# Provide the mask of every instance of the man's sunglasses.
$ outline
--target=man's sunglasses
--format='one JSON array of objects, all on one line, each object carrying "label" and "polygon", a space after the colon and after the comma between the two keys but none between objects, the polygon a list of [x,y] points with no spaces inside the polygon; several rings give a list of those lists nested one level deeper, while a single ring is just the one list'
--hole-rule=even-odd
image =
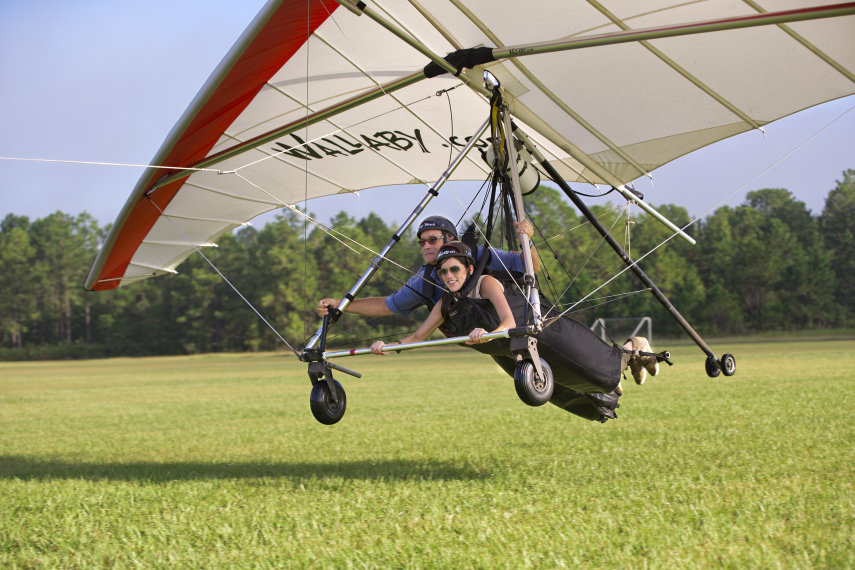
[{"label": "man's sunglasses", "polygon": [[448,268],[441,268],[437,270],[438,276],[443,277],[450,272],[454,275],[457,275],[464,267],[457,265],[456,266],[452,266]]},{"label": "man's sunglasses", "polygon": [[423,247],[427,243],[431,245],[435,245],[438,240],[444,240],[447,238],[433,236],[428,238],[422,239],[417,240],[419,247]]}]

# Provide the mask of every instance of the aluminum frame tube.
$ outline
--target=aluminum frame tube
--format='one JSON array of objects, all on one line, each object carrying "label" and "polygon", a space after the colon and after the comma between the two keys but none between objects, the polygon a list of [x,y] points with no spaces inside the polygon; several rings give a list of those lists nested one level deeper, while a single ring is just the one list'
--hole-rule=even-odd
[{"label": "aluminum frame tube", "polygon": [[[517,212],[517,221],[521,222],[525,214],[517,165],[517,155],[509,110],[505,107],[502,111],[505,134],[506,146],[509,157],[512,184]],[[542,326],[542,316],[538,289],[530,284],[526,284],[526,296],[532,306],[536,326]],[[530,250],[531,244],[529,237],[524,233],[520,233],[521,250],[527,275],[534,279],[535,274]]]},{"label": "aluminum frame tube", "polygon": [[432,51],[425,45],[404,31],[393,24],[366,5],[359,6],[350,0],[335,0],[340,4],[355,14],[359,15],[364,14],[377,23],[395,35],[400,39],[427,57],[447,72],[460,78],[463,83],[469,85],[472,81],[465,72],[459,71],[437,54]]},{"label": "aluminum frame tube", "polygon": [[637,196],[633,194],[622,185],[614,188],[627,199],[638,205],[646,212],[670,230],[692,245],[696,245],[696,240],[687,234],[681,229],[671,222],[652,207]]},{"label": "aluminum frame tube", "polygon": [[324,367],[330,370],[334,370],[342,372],[358,378],[362,378],[362,374],[344,367],[335,364],[327,361],[323,361]]},{"label": "aluminum frame tube", "polygon": [[[447,169],[428,191],[414,210],[399,228],[377,256],[372,260],[372,264],[363,274],[343,299],[338,308],[341,312],[351,303],[350,299],[355,298],[361,290],[377,270],[389,252],[398,242],[395,238],[400,236],[410,227],[449,178],[487,129],[490,123],[489,117],[476,132]],[[312,350],[320,339],[323,327],[320,328],[305,346],[304,351]]]},{"label": "aluminum frame tube", "polygon": [[[461,344],[470,340],[468,336],[462,336],[443,339],[396,345],[385,345],[383,350],[397,352],[414,349],[455,344]],[[342,351],[324,352],[322,355],[324,359],[328,359],[372,354],[370,348],[364,348],[362,349],[354,349]],[[489,340],[500,338],[511,338],[510,333],[510,329],[502,331],[495,332],[482,335],[482,339]]]},{"label": "aluminum frame tube", "polygon": [[492,52],[496,60],[600,46],[720,31],[835,17],[855,14],[855,1],[832,5],[783,11],[691,23],[672,26],[665,26],[589,36],[566,40],[557,40],[497,48]]}]

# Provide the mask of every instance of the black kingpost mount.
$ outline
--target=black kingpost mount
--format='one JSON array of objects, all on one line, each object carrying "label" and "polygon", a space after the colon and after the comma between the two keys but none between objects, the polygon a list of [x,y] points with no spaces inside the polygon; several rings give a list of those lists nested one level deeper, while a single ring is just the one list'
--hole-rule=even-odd
[{"label": "black kingpost mount", "polygon": [[323,321],[320,336],[319,346],[314,349],[304,350],[301,359],[309,362],[308,373],[313,386],[323,379],[326,383],[329,389],[330,398],[334,406],[338,404],[338,394],[335,388],[332,370],[323,363],[323,354],[325,350],[326,339],[330,324],[335,322],[342,313],[336,310],[337,314],[328,314],[323,317]]}]

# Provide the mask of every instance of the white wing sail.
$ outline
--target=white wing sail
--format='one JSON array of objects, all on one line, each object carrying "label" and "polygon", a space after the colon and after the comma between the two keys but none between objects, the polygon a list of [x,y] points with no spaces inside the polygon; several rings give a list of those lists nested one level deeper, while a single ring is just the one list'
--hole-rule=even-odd
[{"label": "white wing sail", "polygon": [[[450,74],[424,80],[426,57],[369,18],[352,13],[331,0],[273,1],[262,11],[219,66],[151,162],[173,168],[150,168],[142,177],[119,216],[87,279],[86,289],[104,290],[171,271],[199,245],[213,243],[219,236],[262,213],[311,198],[387,185],[431,183],[446,169],[450,148],[460,148],[488,115],[488,101]],[[517,121],[567,180],[621,185],[689,152],[817,104],[855,93],[855,15],[836,17],[525,56],[484,64],[500,79]],[[373,9],[438,55],[478,46],[495,48],[653,28],[662,29],[692,22],[733,19],[775,10],[807,9],[832,3],[806,0],[677,2],[672,0],[547,0],[526,4],[500,0],[384,0],[370,3]],[[488,172],[478,154],[471,154],[453,174],[457,180],[483,180]],[[202,167],[179,179],[175,167]]]}]

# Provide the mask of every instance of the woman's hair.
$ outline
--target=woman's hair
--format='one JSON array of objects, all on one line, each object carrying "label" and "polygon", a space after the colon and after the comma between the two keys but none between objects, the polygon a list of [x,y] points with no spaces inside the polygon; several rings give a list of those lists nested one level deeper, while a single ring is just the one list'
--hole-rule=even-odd
[{"label": "woman's hair", "polygon": [[448,322],[449,318],[449,310],[455,299],[461,296],[469,283],[469,280],[474,277],[479,277],[487,275],[493,275],[495,271],[485,268],[484,268],[480,275],[476,276],[473,272],[470,276],[469,271],[469,267],[475,267],[475,265],[465,258],[454,258],[459,260],[463,265],[467,274],[467,276],[461,288],[457,294],[447,290],[443,292],[441,300],[441,313],[444,322]]}]

